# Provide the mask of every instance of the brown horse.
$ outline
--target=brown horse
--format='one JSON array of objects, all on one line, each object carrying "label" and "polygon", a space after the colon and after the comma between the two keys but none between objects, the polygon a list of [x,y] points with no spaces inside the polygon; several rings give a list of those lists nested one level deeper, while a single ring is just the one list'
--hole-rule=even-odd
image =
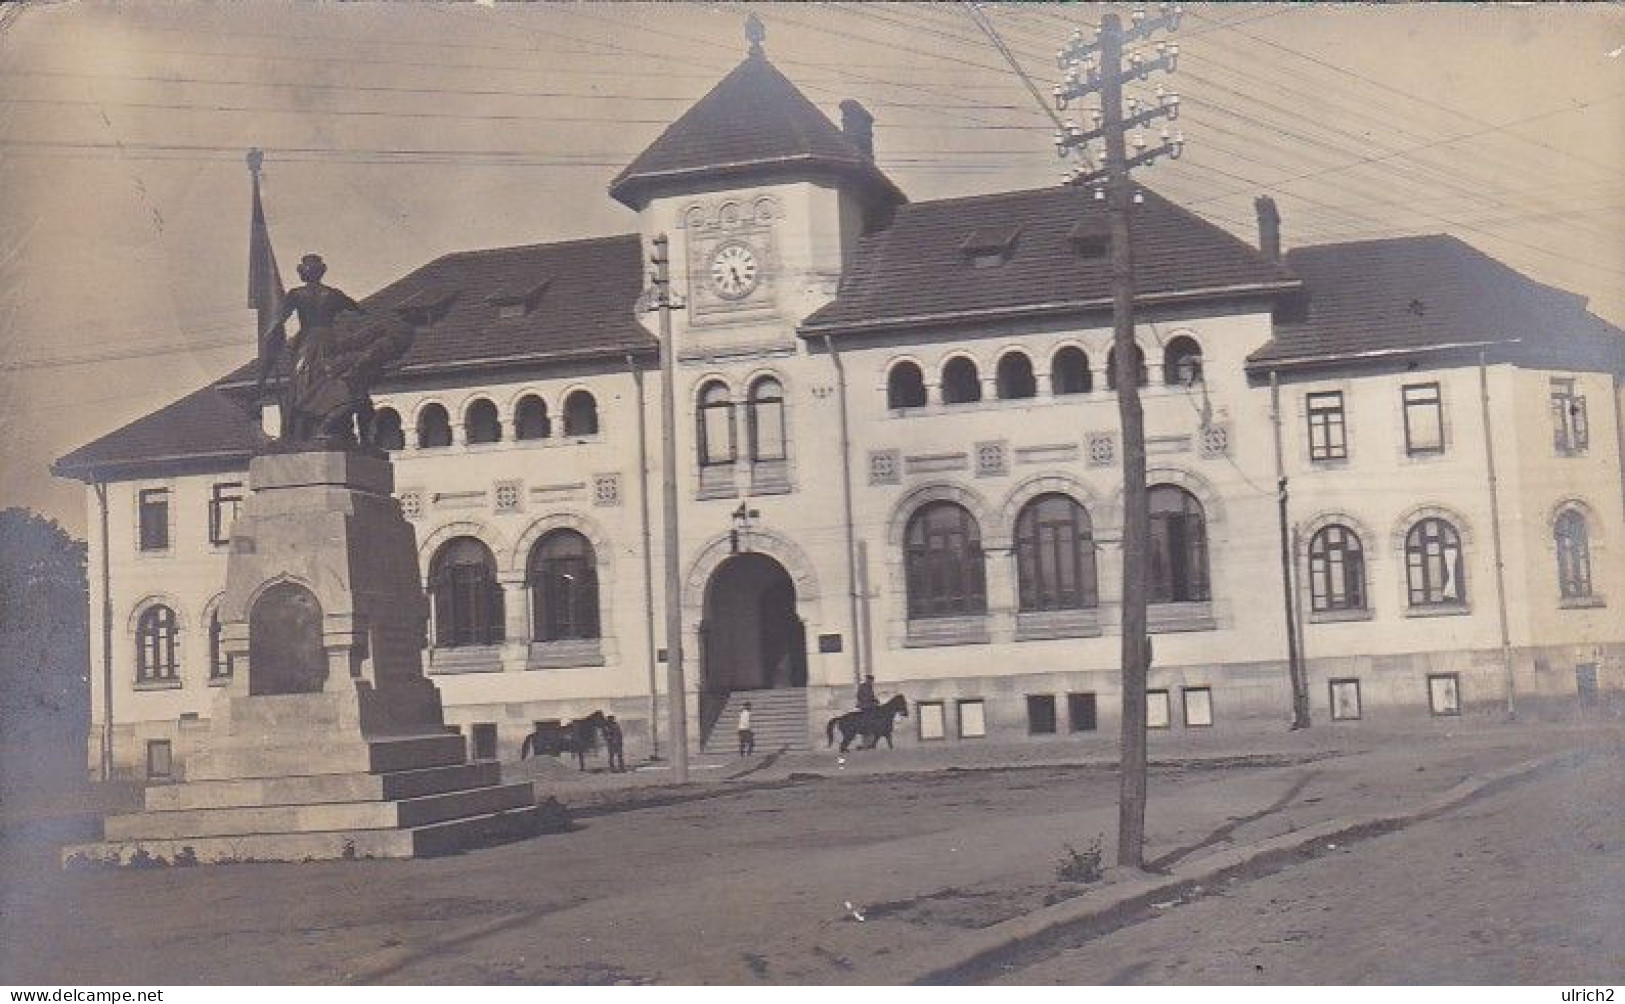
[{"label": "brown horse", "polygon": [[567,753],[574,754],[578,761],[578,769],[585,771],[586,754],[595,746],[595,733],[602,735],[606,724],[604,713],[600,710],[565,725],[546,731],[539,729],[526,738],[521,748],[521,760],[531,755],[557,755]]},{"label": "brown horse", "polygon": [[895,719],[900,716],[907,718],[909,713],[906,699],[899,693],[877,707],[846,713],[830,720],[826,728],[827,745],[834,745],[834,732],[839,728],[842,734],[840,752],[846,752],[853,740],[859,737],[867,737],[867,742],[860,748],[871,749],[877,745],[880,738],[885,738],[889,748],[894,748],[892,735]]}]

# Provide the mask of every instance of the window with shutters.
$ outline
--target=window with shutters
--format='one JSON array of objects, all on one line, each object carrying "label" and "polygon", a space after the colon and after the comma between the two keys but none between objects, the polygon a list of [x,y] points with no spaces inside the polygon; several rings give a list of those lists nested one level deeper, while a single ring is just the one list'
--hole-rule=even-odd
[{"label": "window with shutters", "polygon": [[243,485],[239,481],[213,484],[208,505],[209,538],[211,543],[218,545],[229,543],[232,528],[238,515],[243,498]]},{"label": "window with shutters", "polygon": [[906,534],[905,571],[910,619],[920,619],[982,614],[986,612],[985,564],[977,521],[963,507],[951,502],[934,502],[924,506],[910,518]]},{"label": "window with shutters", "polygon": [[1310,393],[1306,398],[1310,459],[1315,462],[1347,459],[1347,448],[1343,396],[1341,391]]},{"label": "window with shutters", "polygon": [[1467,602],[1463,550],[1458,530],[1445,519],[1430,517],[1418,521],[1407,534],[1405,542],[1405,556],[1409,606],[1415,608],[1459,605]]},{"label": "window with shutters", "polygon": [[1589,443],[1588,426],[1585,397],[1576,391],[1576,381],[1572,378],[1552,378],[1550,404],[1553,422],[1554,448],[1557,454],[1567,456],[1582,454],[1587,451]]},{"label": "window with shutters", "polygon": [[1444,453],[1445,445],[1440,384],[1434,383],[1407,385],[1402,388],[1402,401],[1407,455],[1414,456]]},{"label": "window with shutters", "polygon": [[1016,551],[1019,609],[1023,612],[1091,608],[1098,606],[1098,588],[1094,545],[1090,518],[1085,508],[1066,494],[1044,494],[1029,502],[1021,511],[1016,522]]},{"label": "window with shutters", "polygon": [[730,465],[736,461],[734,407],[728,387],[720,381],[712,381],[703,387],[700,394],[698,414],[698,443],[699,461],[702,467]]},{"label": "window with shutters", "polygon": [[502,589],[497,580],[494,557],[484,543],[474,537],[457,537],[440,547],[431,564],[429,587],[433,607],[435,644],[444,647],[497,644],[504,639],[504,606]]},{"label": "window with shutters", "polygon": [[1317,612],[1361,610],[1366,608],[1364,559],[1360,539],[1354,531],[1340,524],[1328,524],[1311,536],[1309,547],[1309,576],[1312,611]]},{"label": "window with shutters", "polygon": [[528,577],[533,609],[533,638],[539,642],[598,638],[600,634],[599,599],[595,553],[588,539],[577,531],[564,529],[547,533],[533,548],[529,558]]},{"label": "window with shutters", "polygon": [[144,552],[168,550],[170,533],[169,522],[169,489],[165,488],[142,489],[138,495],[138,521],[139,549]]},{"label": "window with shutters", "polygon": [[1209,599],[1209,573],[1205,518],[1200,502],[1190,493],[1175,485],[1155,485],[1149,491],[1150,525],[1150,563],[1149,602],[1155,604],[1205,601]]}]

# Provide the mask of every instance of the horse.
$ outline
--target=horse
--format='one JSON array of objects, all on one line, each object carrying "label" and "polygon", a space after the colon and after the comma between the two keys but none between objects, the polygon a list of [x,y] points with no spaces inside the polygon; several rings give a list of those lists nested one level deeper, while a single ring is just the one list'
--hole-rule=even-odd
[{"label": "horse", "polygon": [[880,738],[885,738],[889,748],[894,748],[892,733],[896,717],[908,717],[907,700],[900,694],[875,707],[846,713],[830,720],[826,727],[827,745],[834,745],[834,732],[839,728],[842,734],[840,752],[846,752],[853,740],[859,737],[867,737],[868,742],[859,748],[872,749],[876,747]]},{"label": "horse", "polygon": [[526,738],[521,749],[521,760],[531,755],[556,755],[570,752],[576,756],[579,770],[586,771],[586,754],[593,748],[595,731],[602,735],[606,724],[604,712],[599,710],[566,725],[547,730],[539,729]]}]

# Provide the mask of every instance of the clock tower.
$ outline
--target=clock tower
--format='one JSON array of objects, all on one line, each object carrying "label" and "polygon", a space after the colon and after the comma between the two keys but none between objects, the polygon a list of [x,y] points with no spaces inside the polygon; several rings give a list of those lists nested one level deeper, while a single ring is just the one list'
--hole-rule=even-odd
[{"label": "clock tower", "polygon": [[792,346],[798,321],[833,297],[851,244],[906,198],[873,162],[872,120],[856,101],[843,103],[843,127],[836,126],[766,59],[762,23],[753,16],[747,21],[748,57],[654,141],[610,185],[611,196],[639,212],[646,241],[665,232],[671,240],[674,290],[681,294],[687,309],[675,317],[679,356],[710,356],[772,345]]}]

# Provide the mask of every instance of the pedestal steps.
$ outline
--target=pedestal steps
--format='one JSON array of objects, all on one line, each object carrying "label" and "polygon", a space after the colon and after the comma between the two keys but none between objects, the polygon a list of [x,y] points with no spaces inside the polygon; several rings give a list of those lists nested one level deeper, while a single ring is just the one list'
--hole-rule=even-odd
[{"label": "pedestal steps", "polygon": [[187,771],[188,780],[232,780],[248,778],[273,778],[316,774],[381,773],[456,765],[465,759],[465,740],[455,733],[391,737],[347,741],[323,738],[297,745],[282,741],[260,742],[240,740],[222,744],[194,757]]},{"label": "pedestal steps", "polygon": [[211,863],[423,856],[450,852],[535,832],[539,819],[530,782],[501,784],[499,764],[465,762],[461,737],[453,734],[313,742],[297,750],[281,744],[232,743],[207,755],[204,774],[235,769],[237,773],[146,789],[143,812],[106,818],[103,841],[64,847],[63,864]]},{"label": "pedestal steps", "polygon": [[151,787],[145,791],[145,808],[154,811],[408,799],[469,788],[489,786],[500,783],[500,766],[495,760],[375,774],[357,773],[231,780],[209,780]]},{"label": "pedestal steps", "polygon": [[206,836],[128,841],[112,841],[64,847],[61,857],[65,867],[152,864],[215,864],[257,862],[420,857],[455,853],[466,849],[515,839],[535,831],[538,811],[534,806],[404,829],[351,830]]},{"label": "pedestal steps", "polygon": [[149,811],[106,818],[104,824],[105,839],[110,842],[291,832],[409,828],[533,805],[533,793],[528,782],[481,787],[405,799],[382,801],[324,802],[309,804],[267,805]]}]

